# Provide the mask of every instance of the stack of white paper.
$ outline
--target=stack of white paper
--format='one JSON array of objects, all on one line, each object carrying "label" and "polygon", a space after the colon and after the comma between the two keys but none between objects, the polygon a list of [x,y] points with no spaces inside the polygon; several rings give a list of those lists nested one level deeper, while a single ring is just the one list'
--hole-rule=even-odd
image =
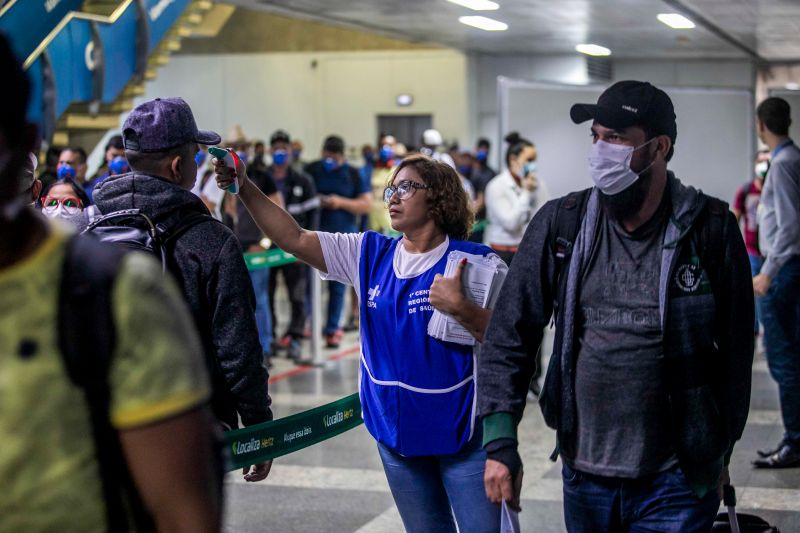
[{"label": "stack of white paper", "polygon": [[[463,258],[468,259],[461,279],[466,297],[482,308],[493,308],[508,269],[500,258],[494,255],[486,257],[453,250],[449,253],[444,275],[451,278],[455,273],[459,263]],[[434,310],[428,325],[428,334],[436,339],[471,346],[475,344],[475,338],[460,324],[450,315]]]}]

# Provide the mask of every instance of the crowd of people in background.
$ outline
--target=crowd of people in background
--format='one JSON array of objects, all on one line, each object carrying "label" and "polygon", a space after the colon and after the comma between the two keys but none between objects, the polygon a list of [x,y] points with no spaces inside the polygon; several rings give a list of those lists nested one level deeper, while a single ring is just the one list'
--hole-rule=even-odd
[{"label": "crowd of people in background", "polygon": [[[355,233],[369,230],[395,236],[382,193],[400,162],[410,154],[421,153],[451,166],[458,174],[477,218],[470,240],[488,245],[510,266],[528,225],[536,213],[550,198],[546,181],[538,176],[536,144],[514,131],[505,136],[504,168],[499,172],[490,166],[491,141],[480,137],[471,150],[462,150],[457,142],[446,145],[438,130],[427,129],[419,140],[419,147],[403,145],[391,132],[380,132],[375,145],[362,145],[360,161],[347,159],[345,140],[334,134],[324,139],[318,159],[303,160],[303,143],[281,128],[272,133],[268,143],[249,139],[238,125],[222,144],[235,151],[246,164],[252,181],[272,200],[287,208],[302,228],[341,233]],[[302,342],[311,335],[308,324],[310,315],[310,270],[299,262],[271,269],[267,268],[249,271],[256,298],[256,319],[264,361],[270,367],[272,355],[282,354],[299,365],[311,362]],[[93,190],[108,177],[130,171],[124,153],[121,135],[112,135],[106,143],[102,166],[87,180],[87,153],[81,146],[49,149],[41,176],[43,188],[39,201],[44,214],[68,219],[82,230],[92,218]],[[192,192],[200,198],[213,216],[233,230],[245,255],[277,248],[259,230],[242,203],[215,184],[211,159],[205,150],[197,150],[196,159],[198,170]],[[759,249],[757,210],[770,159],[769,151],[757,152],[752,180],[737,190],[731,208],[740,223],[754,276],[759,273],[764,259]],[[349,308],[345,309],[346,287],[332,279],[327,284],[327,302],[322,333],[328,348],[338,348],[346,331],[358,331],[360,311],[354,290],[350,289]],[[280,277],[284,283],[290,308],[287,316],[281,316],[275,302]],[[539,396],[543,365],[540,350],[528,395]],[[761,346],[759,301],[757,297],[755,332]]]},{"label": "crowd of people in background", "polygon": [[[360,397],[365,425],[373,436],[398,510],[408,531],[499,530],[501,502],[519,512],[523,470],[517,431],[529,393],[539,396],[545,423],[555,430],[562,468],[565,521],[571,532],[661,529],[708,532],[729,479],[728,463],[748,417],[757,303],[769,368],[778,385],[785,432],[780,442],[759,452],[755,468],[800,467],[800,151],[788,136],[791,109],[781,98],[768,98],[756,109],[758,136],[771,152],[756,154],[753,180],[740,188],[730,214],[725,203],[681,182],[669,168],[678,134],[675,111],[669,95],[647,82],[621,81],[606,89],[595,104],[575,103],[569,113],[574,124],[591,121],[592,140],[588,168],[594,186],[549,202],[546,180],[538,176],[536,145],[515,132],[508,134],[500,173],[489,167],[491,143],[480,138],[469,151],[446,145],[440,131],[427,129],[416,147],[403,146],[391,132],[380,132],[376,144],[361,147],[362,161],[349,161],[342,136],[326,136],[317,157],[304,161],[304,144],[280,128],[266,142],[252,141],[237,127],[228,139],[197,127],[192,110],[182,98],[158,98],[139,104],[105,145],[104,162],[91,178],[84,147],[49,148],[42,171],[37,170],[35,127],[27,123],[28,81],[4,38],[0,37],[0,65],[10,80],[8,104],[0,115],[0,323],[3,370],[0,469],[10,490],[0,504],[0,530],[40,530],[67,523],[79,530],[128,530],[219,531],[222,509],[222,455],[217,432],[272,421],[267,367],[277,351],[303,364],[302,338],[320,332],[331,349],[341,345],[345,321],[361,331]],[[493,306],[482,307],[467,297],[461,279],[469,257],[493,266],[505,281]],[[310,266],[328,283],[327,314],[323,331],[308,332]],[[427,331],[434,309],[454,319],[467,333],[467,342],[444,342]],[[542,335],[553,320],[556,340],[543,391],[536,384]],[[248,269],[246,259],[268,254],[277,246],[299,260],[276,269]],[[268,478],[273,461],[244,466],[242,477],[250,483]],[[236,154],[234,169],[204,151],[220,143]],[[274,302],[280,277],[286,285],[291,312],[283,317]],[[99,230],[94,240],[40,215]],[[144,225],[101,225],[116,216],[144,221]],[[463,254],[453,275],[443,275],[452,253]],[[344,318],[347,284],[354,293],[349,320]]]},{"label": "crowd of people in background", "polygon": [[[281,128],[273,132],[267,142],[248,138],[240,126],[236,126],[222,145],[235,151],[247,165],[249,176],[262,192],[290,212],[301,227],[323,231],[349,233],[371,230],[388,235],[395,235],[383,197],[383,190],[401,161],[410,154],[421,153],[446,164],[457,172],[477,218],[470,240],[488,245],[510,264],[525,228],[536,212],[549,198],[545,181],[537,176],[535,144],[514,132],[506,136],[505,169],[500,173],[490,166],[491,141],[479,138],[472,149],[461,150],[457,142],[446,144],[438,130],[424,130],[417,147],[403,145],[391,132],[380,132],[375,145],[362,145],[360,161],[348,159],[346,141],[336,134],[324,138],[318,158],[303,158],[303,143]],[[269,365],[272,355],[281,353],[301,365],[309,362],[302,349],[302,341],[310,335],[309,269],[299,263],[250,271],[250,275],[256,298],[256,316],[263,356]],[[106,140],[103,162],[92,177],[87,177],[87,151],[81,146],[51,147],[47,150],[44,167],[38,173],[43,189],[36,200],[45,215],[67,219],[82,230],[100,214],[94,206],[94,190],[110,177],[130,172],[121,135],[115,134]],[[197,173],[191,192],[199,197],[212,216],[230,228],[236,236],[244,254],[258,254],[277,247],[259,231],[243,205],[233,195],[218,187],[213,177],[212,159],[204,149],[196,152]],[[345,286],[330,280],[327,284],[327,303],[322,334],[329,349],[340,346],[344,332],[358,330],[359,310],[352,290],[348,309]],[[290,306],[288,316],[279,316],[274,301],[280,277],[285,285]],[[538,392],[536,378],[532,383],[532,392]]]}]

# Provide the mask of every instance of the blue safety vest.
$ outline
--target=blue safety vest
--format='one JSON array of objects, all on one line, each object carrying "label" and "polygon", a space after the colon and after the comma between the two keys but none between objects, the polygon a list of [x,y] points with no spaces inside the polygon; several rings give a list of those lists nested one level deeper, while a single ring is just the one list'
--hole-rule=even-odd
[{"label": "blue safety vest", "polygon": [[360,371],[360,393],[365,426],[377,441],[403,456],[445,455],[458,452],[470,439],[474,429],[475,407],[475,366],[473,347],[437,340],[427,335],[427,325],[433,313],[429,300],[429,291],[436,274],[443,274],[450,251],[459,250],[478,255],[493,253],[488,247],[471,242],[450,240],[447,252],[432,268],[413,278],[401,279],[396,276],[393,267],[393,258],[400,239],[391,239],[375,232],[366,232],[363,237],[360,263],[361,319],[362,357]]}]

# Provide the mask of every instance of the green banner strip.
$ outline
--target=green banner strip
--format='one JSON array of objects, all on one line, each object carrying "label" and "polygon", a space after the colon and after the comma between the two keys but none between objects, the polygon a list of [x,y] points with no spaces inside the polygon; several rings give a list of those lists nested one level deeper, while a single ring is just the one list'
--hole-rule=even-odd
[{"label": "green banner strip", "polygon": [[297,261],[296,257],[282,250],[275,248],[263,252],[245,253],[244,257],[248,270],[253,271],[273,267],[283,266]]},{"label": "green banner strip", "polygon": [[230,452],[230,462],[228,470],[233,470],[289,454],[333,437],[356,427],[362,423],[361,407],[358,392],[337,401],[280,419],[240,429],[225,432],[225,446]]}]

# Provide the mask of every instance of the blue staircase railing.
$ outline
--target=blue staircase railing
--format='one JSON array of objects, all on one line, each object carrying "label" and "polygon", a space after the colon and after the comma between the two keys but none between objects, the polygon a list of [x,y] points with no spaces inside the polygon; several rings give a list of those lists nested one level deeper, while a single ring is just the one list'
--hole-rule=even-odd
[{"label": "blue staircase railing", "polygon": [[[29,119],[39,125],[45,139],[51,139],[56,122],[73,103],[111,104],[119,98],[127,84],[134,78],[142,81],[148,58],[192,0],[122,0],[116,10],[108,17],[74,11],[82,4],[82,0],[49,0],[39,1],[17,0],[6,5],[0,13],[0,30],[11,37],[12,46],[24,63],[32,82],[33,93],[29,110]],[[42,6],[52,6],[48,13]]]}]

